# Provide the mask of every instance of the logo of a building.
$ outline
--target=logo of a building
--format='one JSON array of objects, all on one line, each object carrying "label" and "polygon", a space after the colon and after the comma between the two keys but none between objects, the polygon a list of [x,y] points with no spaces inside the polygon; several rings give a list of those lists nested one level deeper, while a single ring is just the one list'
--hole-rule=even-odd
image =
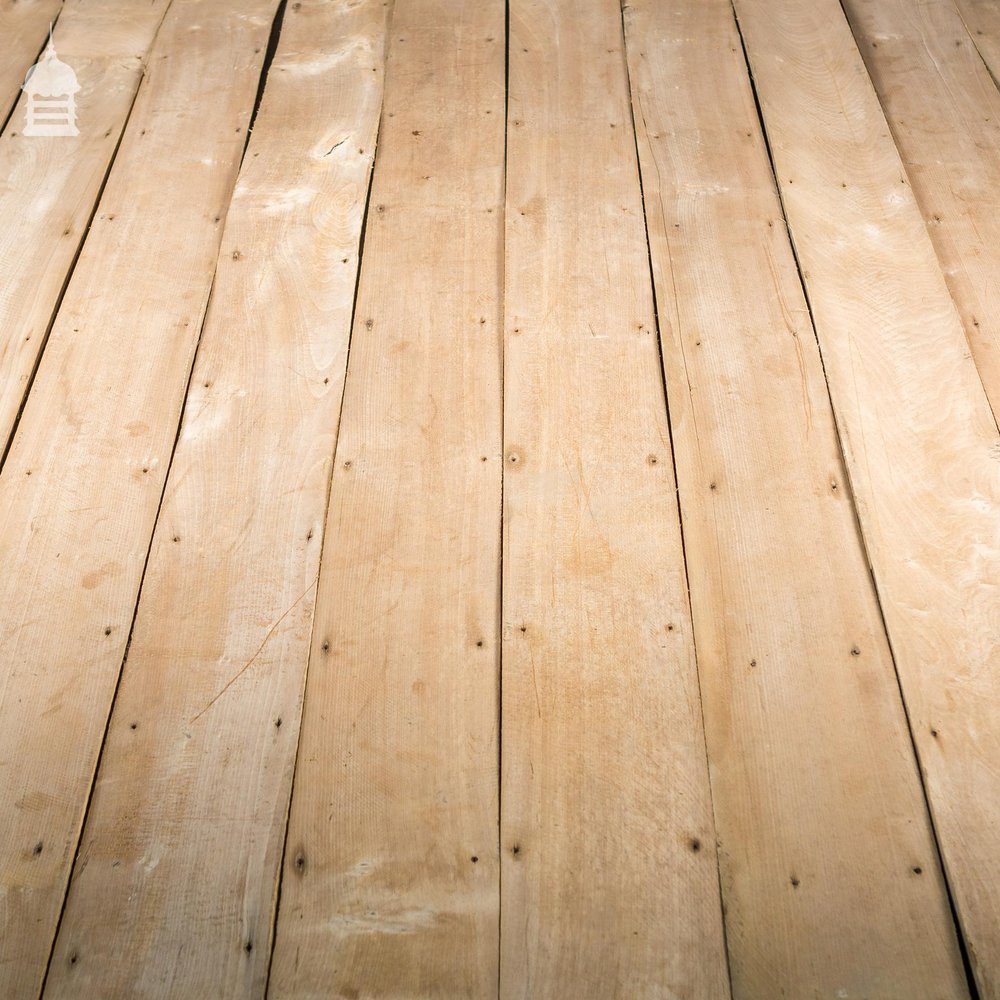
[{"label": "logo of a building", "polygon": [[23,134],[27,136],[75,136],[80,133],[76,125],[75,95],[81,88],[73,69],[57,57],[50,27],[48,44],[37,63],[29,70],[22,88],[27,97],[26,122]]}]

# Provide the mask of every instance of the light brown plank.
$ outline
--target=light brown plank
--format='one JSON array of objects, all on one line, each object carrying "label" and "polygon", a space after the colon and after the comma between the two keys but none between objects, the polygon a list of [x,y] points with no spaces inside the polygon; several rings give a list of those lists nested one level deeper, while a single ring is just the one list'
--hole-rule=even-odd
[{"label": "light brown plank", "polygon": [[[0,698],[0,941],[0,996],[36,997],[52,941],[125,647],[221,237],[222,222],[235,180],[276,0],[175,0],[165,20],[140,95],[90,234],[64,300],[0,480],[0,657],[5,667]],[[193,103],[196,93],[212,93],[212,101]]]},{"label": "light brown plank", "polygon": [[137,619],[45,993],[45,997],[261,997],[264,992],[327,497],[345,371],[361,226],[381,104],[383,55],[388,8],[379,0],[347,6],[307,0],[287,9],[261,107],[226,222],[218,272],[144,583]]},{"label": "light brown plank", "polygon": [[470,4],[455,0],[397,0],[390,34],[383,123],[375,169],[342,421],[335,465],[280,902],[270,993],[274,997],[458,998],[495,996],[497,975],[497,716],[501,446],[500,258],[503,178],[504,8],[499,0]]},{"label": "light brown plank", "polygon": [[734,996],[741,997],[966,997],[965,977],[885,631],[857,529],[817,346],[782,214],[729,1],[632,0],[626,13],[626,36],[675,452],[722,872]]},{"label": "light brown plank", "polygon": [[60,15],[63,5],[61,0],[0,0],[0,97],[0,121],[6,118],[20,96],[20,88],[30,67],[34,64],[47,38],[49,26]]},{"label": "light brown plank", "polygon": [[995,81],[1000,82],[1000,2],[996,0],[953,0],[980,55]]},{"label": "light brown plank", "polygon": [[69,0],[58,22],[58,56],[75,70],[81,90],[77,97],[79,137],[23,137],[24,101],[0,139],[0,279],[0,456],[6,450],[60,296],[79,249],[142,77],[144,63],[169,0],[140,4],[125,0],[97,5],[87,0]]},{"label": "light brown plank", "polygon": [[582,7],[562,0],[513,0],[511,7],[506,263],[505,455],[501,998],[553,997],[728,997],[715,842],[682,551],[622,40],[621,14],[617,3],[601,0]]},{"label": "light brown plank", "polygon": [[952,0],[926,0],[918,4],[897,0],[845,0],[844,6],[894,137],[959,313],[994,414],[1000,414],[1000,95]]},{"label": "light brown plank", "polygon": [[1000,997],[1000,851],[1000,735],[996,706],[1000,697],[997,584],[1000,579],[1000,436],[915,199],[850,29],[835,0],[737,0],[785,207],[806,282],[861,523],[893,649],[947,873],[982,996]]}]

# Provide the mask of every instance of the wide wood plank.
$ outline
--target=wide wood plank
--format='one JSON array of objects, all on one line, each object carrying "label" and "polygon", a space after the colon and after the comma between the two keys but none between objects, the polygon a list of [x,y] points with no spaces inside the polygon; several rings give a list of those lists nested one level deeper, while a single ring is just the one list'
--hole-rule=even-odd
[{"label": "wide wood plank", "polygon": [[[0,123],[9,115],[20,96],[20,88],[30,67],[34,64],[46,40],[50,26],[59,16],[63,7],[62,0],[0,0],[0,98]],[[62,34],[60,29],[60,46],[62,43]]]},{"label": "wide wood plank", "polygon": [[275,997],[455,998],[496,996],[498,923],[497,794],[501,441],[500,261],[504,141],[504,4],[498,1],[397,0],[392,20],[382,130],[375,170],[319,588],[269,993]]},{"label": "wide wood plank", "polygon": [[633,0],[626,13],[626,35],[678,479],[721,864],[734,995],[740,998],[838,996],[939,998],[967,996],[965,977],[885,631],[857,529],[817,345],[785,226],[729,1]]},{"label": "wide wood plank", "polygon": [[618,4],[605,0],[581,6],[565,0],[511,0],[505,318],[505,453],[501,997],[715,998],[728,996],[715,842],[685,578]]},{"label": "wide wood plank", "polygon": [[[242,152],[276,0],[175,0],[164,22],[137,104],[88,239],[59,312],[0,481],[0,656],[5,668],[0,692],[0,935],[0,996],[36,997],[45,968],[124,651],[212,277],[225,215]],[[193,103],[193,94],[212,93],[208,103]]]},{"label": "wide wood plank", "polygon": [[168,4],[166,0],[138,5],[131,0],[118,0],[98,5],[86,0],[69,0],[59,20],[58,56],[75,70],[81,90],[77,96],[79,137],[22,136],[24,101],[0,139],[0,456],[6,451],[59,299],[83,239],[143,73],[143,64]]},{"label": "wide wood plank", "polygon": [[995,415],[1000,413],[1000,95],[952,0],[929,0],[916,4],[902,0],[845,0],[844,7],[890,126],[956,305]]},{"label": "wide wood plank", "polygon": [[362,220],[380,110],[387,7],[379,0],[347,6],[307,0],[287,10],[261,107],[226,222],[215,285],[153,544],[131,643],[45,993],[45,997],[159,997],[168,993],[181,997],[260,997],[264,991],[327,499],[345,372]]},{"label": "wide wood plank", "polygon": [[1000,826],[1000,651],[996,586],[1000,576],[1000,436],[921,215],[864,64],[836,0],[737,0],[736,7],[746,40],[785,207],[809,295],[861,523],[891,641],[949,880],[981,995],[1000,997],[1000,853],[997,849]]}]

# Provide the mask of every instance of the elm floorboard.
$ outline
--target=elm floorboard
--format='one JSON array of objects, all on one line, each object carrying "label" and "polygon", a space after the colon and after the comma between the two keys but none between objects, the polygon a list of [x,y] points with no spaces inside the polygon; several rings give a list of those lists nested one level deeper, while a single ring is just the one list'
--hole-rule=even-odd
[{"label": "elm floorboard", "polygon": [[[997,651],[1000,647],[1000,438],[986,396],[997,402],[993,302],[1000,279],[991,238],[1000,25],[998,0],[844,0],[816,0],[735,1],[673,0],[159,0],[120,20],[121,0],[0,0],[0,166],[0,417],[11,444],[0,482],[0,991],[8,997],[171,998],[633,1000],[1000,996]],[[52,22],[80,81],[78,137],[23,137],[18,89]]]}]

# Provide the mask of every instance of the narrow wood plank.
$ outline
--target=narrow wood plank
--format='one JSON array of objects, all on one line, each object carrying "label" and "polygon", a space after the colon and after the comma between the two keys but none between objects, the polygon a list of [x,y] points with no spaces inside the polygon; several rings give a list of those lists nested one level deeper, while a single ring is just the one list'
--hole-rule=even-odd
[{"label": "narrow wood plank", "polygon": [[677,469],[720,854],[734,995],[740,997],[966,997],[964,972],[883,623],[857,529],[817,345],[785,226],[729,1],[632,0],[626,12],[626,36]]},{"label": "narrow wood plank", "polygon": [[222,222],[237,172],[276,0],[176,0],[166,17],[123,144],[53,330],[0,482],[0,660],[6,667],[0,691],[0,820],[0,996],[36,997],[49,953],[128,634],[222,233]]},{"label": "narrow wood plank", "polygon": [[40,51],[45,43],[50,24],[58,18],[63,6],[62,0],[0,0],[0,37],[3,41],[0,50],[0,121],[6,118],[20,96],[20,88],[30,67],[34,64]]},{"label": "narrow wood plank", "polygon": [[845,0],[844,7],[890,126],[953,297],[995,415],[1000,413],[1000,146],[1000,95],[952,0],[930,0],[916,4],[900,0]]},{"label": "narrow wood plank", "polygon": [[497,719],[501,457],[500,261],[504,138],[504,4],[496,0],[469,5],[459,0],[396,0],[390,38],[382,132],[373,183],[342,423],[334,472],[281,894],[270,994],[275,997],[455,998],[496,996],[498,920],[497,797]]},{"label": "narrow wood plank", "polygon": [[1000,2],[996,0],[953,0],[981,57],[988,68],[994,80],[1000,85]]},{"label": "narrow wood plank", "polygon": [[851,32],[836,0],[736,0],[787,212],[806,282],[860,518],[899,673],[949,880],[981,995],[1000,997],[1000,852],[996,849],[1000,817],[1000,653],[996,583],[1000,576],[1000,436],[915,199]]},{"label": "narrow wood plank", "polygon": [[287,10],[259,114],[226,222],[220,260],[181,432],[156,530],[131,643],[45,993],[45,997],[131,997],[170,995],[189,997],[261,997],[265,990],[273,915],[296,746],[329,479],[340,412],[363,214],[380,110],[387,6],[376,0],[348,6],[305,0]]},{"label": "narrow wood plank", "polygon": [[511,4],[506,263],[505,459],[501,996],[506,999],[540,997],[728,997],[715,842],[668,429],[666,418],[618,3],[602,0],[581,7],[566,0],[513,0]]},{"label": "narrow wood plank", "polygon": [[0,139],[0,291],[0,455],[5,453],[68,275],[74,263],[142,77],[145,60],[169,0],[139,5],[127,0],[96,5],[88,0],[69,0],[59,20],[58,56],[74,69],[82,91],[77,95],[79,137],[25,137],[21,133],[24,123],[24,101]]}]

